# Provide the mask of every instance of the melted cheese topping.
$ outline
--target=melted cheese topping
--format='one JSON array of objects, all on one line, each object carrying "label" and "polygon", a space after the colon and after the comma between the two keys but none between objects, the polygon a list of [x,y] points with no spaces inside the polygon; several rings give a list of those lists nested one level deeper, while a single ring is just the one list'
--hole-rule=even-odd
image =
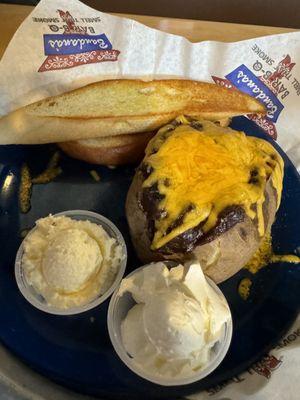
[{"label": "melted cheese topping", "polygon": [[[219,213],[229,206],[236,205],[242,206],[249,217],[257,220],[259,234],[263,237],[265,228],[263,212],[264,195],[266,183],[270,176],[277,195],[277,209],[280,205],[283,175],[283,161],[271,144],[261,139],[246,136],[243,132],[238,132],[228,128],[223,128],[208,121],[199,121],[203,127],[201,131],[194,129],[184,117],[179,117],[181,124],[174,130],[173,125],[168,125],[160,130],[148,145],[144,162],[152,168],[152,172],[143,184],[144,189],[157,183],[159,192],[165,197],[159,202],[159,209],[167,212],[166,217],[155,221],[155,232],[151,249],[156,250],[177,236],[189,229],[203,223],[202,229],[207,232],[215,226]],[[172,229],[175,221],[181,218],[182,222]]]}]

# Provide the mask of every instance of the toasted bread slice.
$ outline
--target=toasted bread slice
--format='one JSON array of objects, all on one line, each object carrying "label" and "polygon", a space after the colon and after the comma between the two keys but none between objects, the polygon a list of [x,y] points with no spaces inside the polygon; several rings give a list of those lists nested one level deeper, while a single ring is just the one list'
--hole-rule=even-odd
[{"label": "toasted bread slice", "polygon": [[50,97],[17,110],[0,119],[0,144],[34,144],[66,141],[150,131],[154,130],[167,123],[182,114],[214,120],[250,113],[265,113],[265,108],[258,101],[245,94],[238,91],[232,91],[209,83],[187,80],[156,80],[152,81],[130,80],[110,80],[97,82],[61,95]]},{"label": "toasted bread slice", "polygon": [[128,135],[119,135],[115,136],[91,139],[58,143],[58,145],[65,153],[74,158],[88,162],[88,163],[104,165],[114,165],[133,164],[139,162],[143,158],[145,149],[150,139],[154,136],[155,132],[145,132],[143,133],[139,133]]}]

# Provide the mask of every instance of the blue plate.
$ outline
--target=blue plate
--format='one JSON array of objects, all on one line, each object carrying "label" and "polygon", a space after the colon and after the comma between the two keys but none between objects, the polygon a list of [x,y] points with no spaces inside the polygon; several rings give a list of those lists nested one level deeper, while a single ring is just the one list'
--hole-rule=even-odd
[{"label": "blue plate", "polygon": [[[20,231],[32,227],[38,218],[69,209],[85,209],[100,213],[112,220],[124,235],[129,251],[127,273],[140,265],[130,243],[124,208],[125,197],[134,172],[134,167],[124,167],[113,170],[103,167],[91,166],[63,156],[62,162],[63,174],[47,185],[34,185],[30,212],[21,215],[18,205],[18,191],[20,179],[20,167],[25,160],[37,174],[43,169],[54,147],[50,146],[0,146],[0,311],[0,339],[12,352],[38,372],[59,383],[80,392],[112,399],[162,398],[168,399],[183,396],[215,385],[243,371],[267,352],[287,330],[294,320],[299,310],[300,272],[299,265],[282,263],[270,265],[253,276],[244,269],[220,286],[229,302],[233,314],[234,332],[231,347],[222,364],[210,375],[202,381],[187,386],[173,387],[162,387],[148,382],[137,376],[123,364],[115,353],[109,339],[106,323],[108,301],[90,312],[73,316],[55,316],[44,313],[31,306],[18,291],[14,276],[14,258],[21,241]],[[272,232],[275,251],[279,253],[293,253],[300,244],[300,178],[295,168],[285,154],[268,138],[283,156],[285,163],[284,189],[281,206]],[[243,117],[233,119],[232,127],[260,137],[266,137],[255,124]],[[243,301],[238,295],[237,288],[241,278],[250,276],[253,283],[250,299]],[[102,180],[97,184],[88,172],[96,168]]]}]

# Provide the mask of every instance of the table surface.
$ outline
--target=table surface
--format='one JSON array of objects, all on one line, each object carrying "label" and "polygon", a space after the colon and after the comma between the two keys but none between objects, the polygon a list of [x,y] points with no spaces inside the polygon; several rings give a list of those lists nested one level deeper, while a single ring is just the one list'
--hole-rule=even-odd
[{"label": "table surface", "polygon": [[[197,42],[205,40],[213,40],[227,42],[237,41],[262,36],[295,31],[294,29],[286,28],[251,25],[238,24],[215,22],[196,20],[179,19],[159,17],[121,14],[115,14],[133,19],[151,27],[167,32],[183,36],[193,42]],[[0,57],[1,57],[7,45],[18,27],[27,15],[32,11],[33,7],[31,6],[0,4],[0,15],[1,19],[0,30]]]}]

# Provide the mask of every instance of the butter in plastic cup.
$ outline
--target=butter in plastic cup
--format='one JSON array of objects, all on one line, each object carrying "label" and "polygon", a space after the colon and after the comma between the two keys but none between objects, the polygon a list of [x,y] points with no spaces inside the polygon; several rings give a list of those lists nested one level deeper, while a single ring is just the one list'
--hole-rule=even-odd
[{"label": "butter in plastic cup", "polygon": [[[121,281],[125,271],[127,260],[127,248],[123,237],[118,229],[110,220],[99,214],[94,212],[82,210],[70,210],[55,214],[54,217],[65,216],[77,220],[87,220],[101,226],[107,233],[111,237],[115,239],[122,248],[123,256],[113,282],[109,289],[104,293],[99,295],[84,305],[63,309],[52,306],[48,304],[42,295],[37,292],[33,286],[28,283],[22,265],[22,259],[24,251],[24,240],[21,244],[16,255],[15,266],[15,275],[18,287],[25,299],[35,307],[40,310],[51,314],[60,315],[72,315],[82,313],[90,310],[98,306],[106,300],[114,291]],[[36,228],[34,228],[27,234],[29,235]]]}]

